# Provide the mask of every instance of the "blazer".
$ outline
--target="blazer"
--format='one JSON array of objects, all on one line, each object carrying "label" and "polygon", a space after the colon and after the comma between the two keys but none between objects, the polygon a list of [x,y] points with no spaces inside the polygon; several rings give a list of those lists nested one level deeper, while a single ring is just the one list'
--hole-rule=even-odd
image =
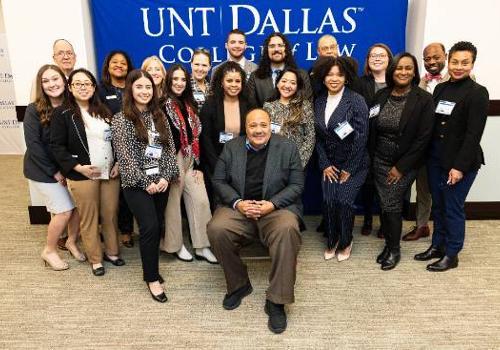
[{"label": "blazer", "polygon": [[433,97],[436,107],[439,102],[442,91],[450,84],[463,83],[460,94],[453,100],[456,104],[449,118],[447,125],[446,131],[441,140],[443,144],[442,151],[440,155],[441,162],[441,166],[448,171],[452,168],[465,172],[479,169],[481,164],[485,164],[483,152],[480,143],[486,122],[489,102],[489,94],[486,88],[469,78],[462,82],[454,82],[448,81],[437,85],[434,91]]},{"label": "blazer", "polygon": [[373,104],[372,102],[375,95],[375,81],[373,76],[371,75],[363,75],[359,80],[360,91],[359,93],[364,97],[366,102],[369,107]]},{"label": "blazer", "polygon": [[87,151],[89,148],[84,124],[82,119],[76,116],[72,110],[62,106],[54,110],[51,123],[50,147],[61,169],[62,174],[68,178],[75,181],[82,180],[88,180],[88,178],[73,169],[77,165],[91,165],[90,157]]},{"label": "blazer", "polygon": [[[410,91],[399,122],[399,132],[397,141],[398,147],[398,152],[393,159],[393,164],[398,170],[404,174],[413,169],[417,169],[424,163],[430,141],[432,136],[434,121],[434,105],[431,95],[417,86],[413,86]],[[378,91],[373,100],[372,107],[380,104],[380,112],[383,108],[391,94],[392,89],[388,87]],[[377,133],[378,135],[376,124],[377,116],[370,119],[370,141],[369,150],[373,156],[376,147]]]},{"label": "blazer", "polygon": [[[271,75],[263,79],[257,77],[254,71],[250,77],[247,84],[248,98],[251,104],[257,107],[261,108],[265,102],[272,98],[276,92]],[[312,89],[310,81],[309,76],[305,70],[299,69],[299,73],[304,82],[304,89],[305,99],[312,99]]]},{"label": "blazer", "polygon": [[111,112],[112,116],[122,110],[122,99],[123,89],[118,88],[111,85],[107,85],[102,82],[100,83],[97,90],[101,102],[105,104]]},{"label": "blazer", "polygon": [[[272,202],[277,209],[287,209],[297,215],[301,228],[305,227],[303,219],[301,197],[304,187],[304,175],[298,151],[294,143],[283,136],[273,134],[268,143],[269,148],[264,171],[263,186],[263,199]],[[217,163],[212,180],[213,186],[220,199],[220,203],[230,208],[236,200],[244,198],[247,152],[245,136],[241,136],[226,143]]]},{"label": "blazer", "polygon": [[[200,118],[202,125],[202,130],[200,138],[201,148],[201,160],[206,171],[208,171],[209,176],[214,173],[215,166],[224,146],[219,140],[220,132],[225,131],[225,123],[224,106],[223,101],[217,101],[211,96],[204,105],[200,112]],[[240,132],[238,136],[245,135],[245,127],[246,115],[252,108],[247,99],[240,95],[239,97],[240,119]]]},{"label": "blazer", "polygon": [[23,164],[23,171],[25,177],[34,181],[46,183],[53,183],[57,182],[53,177],[59,170],[59,166],[50,148],[50,126],[43,127],[40,121],[40,117],[33,102],[26,109],[23,125],[26,147]]},{"label": "blazer", "polygon": [[[316,149],[318,154],[320,170],[323,170],[329,166],[333,165],[352,174],[367,167],[369,162],[366,148],[368,129],[368,110],[365,102],[362,96],[346,87],[345,87],[341,100],[326,125],[324,116],[327,102],[327,94],[323,94],[317,98],[314,104],[316,135]],[[354,131],[342,140],[338,136],[334,130],[340,122],[349,121]]]}]

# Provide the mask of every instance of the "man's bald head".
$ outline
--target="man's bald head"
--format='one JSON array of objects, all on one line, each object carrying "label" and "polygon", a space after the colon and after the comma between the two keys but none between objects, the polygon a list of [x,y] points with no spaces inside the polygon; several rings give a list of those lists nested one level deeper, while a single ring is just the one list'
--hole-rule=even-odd
[{"label": "man's bald head", "polygon": [[319,38],[317,45],[317,51],[319,56],[322,57],[337,57],[338,55],[338,44],[336,39],[332,35],[326,34]]},{"label": "man's bald head", "polygon": [[271,136],[271,117],[269,113],[263,109],[258,108],[250,111],[246,116],[246,131],[247,137],[250,143],[254,148],[259,149],[265,146],[269,140]]}]

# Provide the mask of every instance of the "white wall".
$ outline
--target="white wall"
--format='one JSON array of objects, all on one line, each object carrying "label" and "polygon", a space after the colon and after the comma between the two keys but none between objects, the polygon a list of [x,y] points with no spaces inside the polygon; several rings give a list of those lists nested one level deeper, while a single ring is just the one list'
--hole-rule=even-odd
[{"label": "white wall", "polygon": [[14,78],[16,105],[27,105],[32,82],[40,66],[47,63],[52,63],[52,46],[55,39],[64,38],[71,42],[77,56],[76,67],[86,67],[95,73],[95,68],[92,37],[91,32],[91,25],[88,14],[88,2],[84,0],[49,0],[37,1],[15,0],[1,0],[8,42],[11,65]]},{"label": "white wall", "polygon": [[[423,47],[431,42],[442,42],[448,50],[457,41],[465,40],[473,42],[479,51],[474,71],[477,82],[487,87],[490,94],[490,99],[500,99],[500,47],[497,43],[500,36],[500,0],[478,0],[472,3],[468,0],[409,0],[409,7],[407,33],[407,49],[421,59]],[[500,201],[500,188],[498,182],[500,171],[500,154],[499,150],[500,117],[489,117],[481,144],[485,154],[486,164],[480,171],[475,183],[468,197],[468,201]],[[414,29],[419,29],[422,25],[424,21],[423,31]]]}]

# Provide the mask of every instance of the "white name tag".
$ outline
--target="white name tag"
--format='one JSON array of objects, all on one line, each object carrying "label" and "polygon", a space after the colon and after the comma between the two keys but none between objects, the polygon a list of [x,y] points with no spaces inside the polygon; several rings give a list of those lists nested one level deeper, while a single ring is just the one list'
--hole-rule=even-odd
[{"label": "white name tag", "polygon": [[196,101],[199,102],[204,102],[205,100],[205,96],[202,92],[196,91],[198,92],[193,92],[193,96]]},{"label": "white name tag", "polygon": [[369,109],[369,118],[372,118],[379,115],[380,111],[380,104],[378,104]]},{"label": "white name tag", "polygon": [[105,129],[103,135],[103,137],[104,141],[109,142],[112,140],[112,136],[111,129]]},{"label": "white name tag", "polygon": [[233,139],[234,137],[233,133],[220,132],[219,139],[219,143],[221,143],[223,144]]},{"label": "white name tag", "polygon": [[281,125],[277,123],[273,122],[271,124],[271,132],[275,134],[278,134],[279,133],[281,129]]},{"label": "white name tag", "polygon": [[155,131],[152,131],[148,130],[148,144],[152,145],[156,145],[157,143],[157,138],[159,138],[159,133]]},{"label": "white name tag", "polygon": [[108,100],[113,99],[117,99],[118,98],[117,95],[110,95],[106,96],[107,101]]},{"label": "white name tag", "polygon": [[456,104],[457,103],[441,100],[440,100],[436,108],[435,112],[440,114],[447,115],[451,115],[452,112]]},{"label": "white name tag", "polygon": [[354,131],[354,130],[347,120],[339,124],[334,130],[335,132],[339,137],[342,140]]},{"label": "white name tag", "polygon": [[155,175],[159,173],[159,168],[158,166],[154,166],[156,167],[146,168],[145,171],[146,175]]},{"label": "white name tag", "polygon": [[162,147],[157,145],[148,145],[145,151],[146,158],[147,157],[155,159],[159,159],[161,157],[162,151]]}]

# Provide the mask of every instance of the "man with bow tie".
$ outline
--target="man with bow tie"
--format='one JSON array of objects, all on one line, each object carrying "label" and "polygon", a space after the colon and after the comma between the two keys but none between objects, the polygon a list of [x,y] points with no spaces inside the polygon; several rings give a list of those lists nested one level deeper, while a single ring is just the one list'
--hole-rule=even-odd
[{"label": "man with bow tie", "polygon": [[[430,217],[432,201],[428,185],[426,167],[422,166],[419,170],[416,180],[417,203],[416,216],[416,226],[408,233],[401,238],[405,241],[413,241],[423,237],[428,237],[430,234],[428,223]],[[423,53],[424,67],[427,72],[422,78],[420,82],[419,87],[427,91],[432,94],[436,86],[440,83],[449,80],[449,73],[442,74],[445,67],[447,56],[444,45],[438,42],[429,44],[425,47]]]}]

